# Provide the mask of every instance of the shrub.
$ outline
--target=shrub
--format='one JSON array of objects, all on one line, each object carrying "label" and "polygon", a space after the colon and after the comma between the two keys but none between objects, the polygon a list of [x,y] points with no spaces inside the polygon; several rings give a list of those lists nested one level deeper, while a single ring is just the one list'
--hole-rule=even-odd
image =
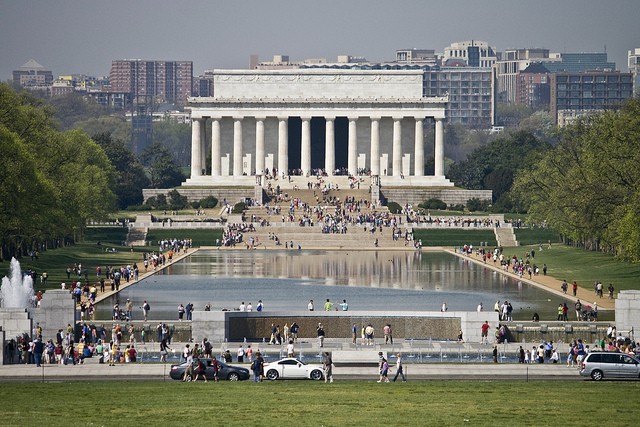
[{"label": "shrub", "polygon": [[418,205],[418,207],[425,209],[442,210],[446,210],[447,208],[447,204],[441,200],[436,198],[432,198]]},{"label": "shrub", "polygon": [[232,212],[232,213],[237,214],[242,213],[246,210],[246,206],[244,202],[240,202],[236,204],[235,204],[233,209]]},{"label": "shrub", "polygon": [[465,206],[461,204],[455,204],[457,205],[452,205],[448,207],[449,210],[456,211],[464,212],[465,208]]},{"label": "shrub", "polygon": [[402,212],[402,208],[398,203],[394,202],[390,202],[387,204],[388,210],[389,208],[390,213],[394,214],[398,214]]},{"label": "shrub", "polygon": [[489,201],[485,200],[481,200],[477,198],[472,198],[467,201],[467,208],[468,208],[470,212],[481,211],[487,211],[489,207],[490,203]]},{"label": "shrub", "polygon": [[218,203],[218,199],[213,196],[209,196],[200,200],[200,207],[205,208],[214,208],[216,207]]},{"label": "shrub", "polygon": [[201,201],[192,201],[190,204],[192,208],[197,209],[199,209],[201,206]]},{"label": "shrub", "polygon": [[180,210],[186,208],[188,205],[188,200],[186,196],[181,195],[178,191],[174,189],[168,193],[169,199],[169,205],[170,209],[175,210]]}]

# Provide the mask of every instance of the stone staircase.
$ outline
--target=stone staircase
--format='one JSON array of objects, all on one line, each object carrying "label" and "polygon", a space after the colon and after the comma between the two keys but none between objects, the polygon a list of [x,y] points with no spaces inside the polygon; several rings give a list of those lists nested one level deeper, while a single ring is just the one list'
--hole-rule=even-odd
[{"label": "stone staircase", "polygon": [[[255,232],[245,232],[243,236],[243,245],[248,245],[252,240],[254,248],[287,249],[297,249],[299,245],[301,249],[357,249],[362,250],[389,249],[393,248],[400,249],[404,248],[413,249],[412,241],[406,244],[405,239],[393,240],[391,227],[383,227],[382,233],[378,230],[374,233],[364,230],[364,226],[350,226],[344,234],[322,233],[319,226],[315,225],[311,227],[307,226],[283,227],[276,226],[258,227]],[[281,245],[277,245],[273,235],[279,239]],[[374,245],[377,238],[378,246]]]},{"label": "stone staircase", "polygon": [[512,225],[508,223],[501,222],[500,227],[494,227],[494,230],[498,246],[506,247],[510,247],[519,246]]},{"label": "stone staircase", "polygon": [[128,246],[146,246],[146,241],[147,231],[148,231],[146,227],[131,227],[128,232],[126,241]]}]

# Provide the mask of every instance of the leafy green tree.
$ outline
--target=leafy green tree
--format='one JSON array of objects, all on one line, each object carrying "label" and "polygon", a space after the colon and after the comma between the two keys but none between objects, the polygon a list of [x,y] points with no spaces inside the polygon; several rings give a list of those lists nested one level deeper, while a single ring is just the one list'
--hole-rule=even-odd
[{"label": "leafy green tree", "polygon": [[469,189],[488,189],[493,191],[493,200],[498,201],[508,193],[511,188],[516,171],[521,170],[527,170],[543,152],[549,149],[550,145],[538,139],[529,132],[519,131],[512,134],[506,134],[484,146],[477,149],[464,161],[454,163],[447,172],[447,176],[459,186]]},{"label": "leafy green tree", "polygon": [[154,145],[151,151],[152,155],[152,161],[150,171],[152,188],[170,188],[178,186],[186,179],[179,166],[169,152],[164,146]]},{"label": "leafy green tree", "polygon": [[63,96],[53,97],[49,100],[55,111],[55,119],[59,122],[61,130],[66,130],[74,128],[76,123],[91,118],[96,118],[102,115],[108,114],[108,111],[90,98],[86,98],[79,94],[75,93],[71,93]]},{"label": "leafy green tree", "polygon": [[142,189],[150,187],[150,180],[146,175],[143,167],[134,154],[125,144],[123,140],[113,139],[110,133],[102,133],[93,136],[92,139],[100,145],[109,159],[115,170],[115,182],[114,191],[116,195],[119,208],[124,209],[129,206],[142,204],[143,200]]},{"label": "leafy green tree", "polygon": [[638,165],[640,161],[640,100],[632,99],[620,111],[611,111],[581,119],[563,129],[558,146],[545,154],[528,173],[517,176],[514,192],[535,220],[547,222],[572,242],[588,248],[608,250],[622,257],[639,261],[640,253],[637,240],[633,240],[637,233],[629,228],[638,224],[640,176]]},{"label": "leafy green tree", "polygon": [[186,196],[181,195],[178,191],[174,189],[168,193],[168,198],[169,208],[173,210],[178,210],[185,209],[188,205],[188,201]]}]

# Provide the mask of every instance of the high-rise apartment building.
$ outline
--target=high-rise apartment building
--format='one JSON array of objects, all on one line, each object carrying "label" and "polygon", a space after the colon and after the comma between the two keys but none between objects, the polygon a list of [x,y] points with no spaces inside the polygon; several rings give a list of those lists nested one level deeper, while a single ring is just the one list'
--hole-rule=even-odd
[{"label": "high-rise apartment building", "polygon": [[481,67],[424,67],[423,96],[428,97],[449,95],[449,101],[446,105],[446,122],[452,124],[458,124],[469,127],[488,128],[493,126],[495,117],[494,88],[491,68]]},{"label": "high-rise apartment building", "polygon": [[533,63],[524,70],[517,74],[516,87],[516,103],[527,105],[534,109],[548,108],[550,101],[550,94],[549,73],[542,63]]},{"label": "high-rise apartment building", "polygon": [[561,122],[560,117],[568,115],[573,116],[595,111],[600,111],[621,105],[626,100],[632,96],[632,74],[615,71],[591,71],[579,73],[559,72],[550,74],[550,111],[557,123]]},{"label": "high-rise apartment building", "polygon": [[137,60],[114,60],[111,67],[110,78],[111,89],[115,92],[130,93],[135,103],[148,103],[149,96],[155,101],[173,103],[179,106],[185,105],[187,98],[192,95],[193,83],[193,61],[159,61]]}]

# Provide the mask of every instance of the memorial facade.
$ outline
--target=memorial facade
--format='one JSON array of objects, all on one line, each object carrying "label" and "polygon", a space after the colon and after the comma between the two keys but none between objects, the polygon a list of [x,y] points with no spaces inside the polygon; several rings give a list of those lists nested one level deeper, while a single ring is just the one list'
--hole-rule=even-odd
[{"label": "memorial facade", "polygon": [[[283,70],[213,70],[214,96],[188,98],[192,124],[191,173],[184,186],[264,185],[265,178],[295,175],[306,176],[329,176],[342,175],[371,177],[374,184],[425,187],[450,187],[454,185],[444,176],[444,148],[443,127],[447,97],[422,97],[423,70],[370,70],[293,69]],[[433,154],[433,175],[425,175],[425,146]],[[425,130],[432,126],[434,138],[425,143]]]}]

